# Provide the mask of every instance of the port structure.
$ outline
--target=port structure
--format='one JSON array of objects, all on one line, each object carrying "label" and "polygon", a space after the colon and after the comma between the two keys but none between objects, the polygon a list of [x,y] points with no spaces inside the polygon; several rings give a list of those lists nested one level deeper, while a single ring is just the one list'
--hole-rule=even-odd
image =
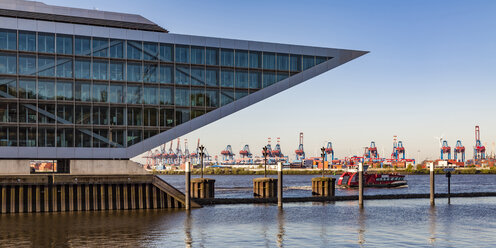
[{"label": "port structure", "polygon": [[274,157],[279,159],[283,157],[283,155],[280,144],[280,137],[277,138],[277,143],[275,147],[271,152],[271,155]]},{"label": "port structure", "polygon": [[185,139],[185,148],[183,156],[183,160],[186,161],[188,161],[190,158],[190,153],[189,151],[187,139]]},{"label": "port structure", "polygon": [[[454,160],[458,162],[465,162],[465,148],[462,144],[461,140],[457,140],[456,145],[454,149]],[[458,154],[461,154],[461,156],[460,160],[458,160]]]},{"label": "port structure", "polygon": [[485,159],[485,146],[482,145],[480,138],[480,130],[479,126],[475,126],[475,137],[474,156],[474,161],[481,160]]},{"label": "port structure", "polygon": [[378,159],[379,157],[379,156],[376,145],[374,141],[371,141],[370,147],[368,147],[366,153],[367,151],[367,157],[370,159]]},{"label": "port structure", "polygon": [[324,161],[328,161],[328,157],[330,154],[331,158],[331,163],[334,159],[334,151],[332,146],[332,142],[328,142],[326,147],[325,150],[325,156]]},{"label": "port structure", "polygon": [[222,159],[223,162],[232,161],[234,160],[234,153],[233,153],[231,145],[227,145],[226,149],[221,151]]},{"label": "port structure", "polygon": [[174,152],[172,148],[173,144],[173,141],[170,142],[170,147],[168,151],[167,158],[169,164],[173,164],[175,161],[177,157],[176,153]]},{"label": "port structure", "polygon": [[197,146],[196,148],[189,156],[191,160],[192,164],[198,164],[199,160],[198,162],[199,152],[200,140],[199,138],[197,142]]},{"label": "port structure", "polygon": [[184,157],[183,151],[181,150],[180,143],[180,138],[177,139],[177,143],[176,152],[175,150],[176,157],[174,163],[176,164],[180,164],[182,160]]},{"label": "port structure", "polygon": [[296,158],[297,161],[303,161],[305,158],[305,154],[303,144],[303,132],[300,132],[299,138],[299,142],[298,149],[295,150]]},{"label": "port structure", "polygon": [[239,153],[241,157],[242,158],[252,158],[252,153],[250,151],[249,145],[247,144],[245,145],[244,146],[242,150],[241,149]]},{"label": "port structure", "polygon": [[[393,135],[393,151],[391,155],[391,160],[397,161],[401,160],[405,160],[405,157],[406,151],[402,141],[398,141],[397,138],[396,134],[394,137]],[[400,157],[401,155],[401,159]]]},{"label": "port structure", "polygon": [[448,160],[451,159],[451,148],[446,140],[444,140],[440,149],[440,159],[442,160],[446,159],[445,158],[444,154],[447,154],[447,158]]}]

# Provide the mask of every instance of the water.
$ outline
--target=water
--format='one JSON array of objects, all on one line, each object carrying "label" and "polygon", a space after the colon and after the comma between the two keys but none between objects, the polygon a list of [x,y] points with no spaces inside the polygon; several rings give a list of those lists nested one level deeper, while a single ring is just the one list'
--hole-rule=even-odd
[{"label": "water", "polygon": [[181,210],[151,210],[117,211],[0,215],[0,247],[188,247],[386,247],[494,247],[496,240],[496,198],[452,198],[452,205],[447,205],[445,199],[438,199],[434,209],[429,206],[428,199],[388,200],[373,200],[365,202],[365,209],[359,210],[356,201],[329,203],[299,203],[285,204],[282,211],[272,204],[224,205],[210,206],[188,212]]},{"label": "water", "polygon": [[[204,177],[212,178],[216,180],[215,185],[216,190],[215,196],[219,198],[244,198],[253,197],[253,186],[252,179],[261,176],[253,175],[209,175]],[[496,192],[496,175],[487,174],[477,175],[452,175],[451,180],[451,193],[476,192]],[[429,193],[429,175],[405,175],[408,182],[408,187],[392,188],[365,188],[364,195],[392,194],[410,194]],[[317,175],[284,175],[284,197],[306,197],[311,196],[311,178],[319,176]],[[184,191],[184,175],[162,175],[161,177],[179,189]],[[447,193],[447,178],[443,175],[436,175],[436,193]],[[357,195],[357,189],[346,189],[336,188],[336,195]],[[334,176],[336,179],[340,176],[336,175]]]},{"label": "water", "polygon": [[[356,200],[331,203],[286,203],[282,211],[274,204],[223,205],[209,206],[188,212],[184,210],[145,210],[15,214],[0,215],[0,247],[184,247],[388,247],[495,247],[496,240],[496,197],[452,198],[449,206],[446,198],[437,199],[435,207],[429,207],[429,199],[375,200],[365,201],[364,210],[358,209]],[[217,197],[251,197],[251,176],[211,176],[216,179]],[[453,175],[452,180],[452,192],[496,191],[496,175]],[[396,189],[366,189],[367,194],[428,193],[428,176],[408,176],[409,187]],[[303,176],[287,175],[284,180],[287,187],[285,194],[291,196],[310,196],[309,190],[305,189],[313,176]],[[437,192],[445,192],[446,178],[441,175],[436,178]],[[163,176],[173,184],[181,188],[184,176]],[[356,194],[355,190],[339,189],[338,194]],[[239,188],[228,189],[234,186]]]}]

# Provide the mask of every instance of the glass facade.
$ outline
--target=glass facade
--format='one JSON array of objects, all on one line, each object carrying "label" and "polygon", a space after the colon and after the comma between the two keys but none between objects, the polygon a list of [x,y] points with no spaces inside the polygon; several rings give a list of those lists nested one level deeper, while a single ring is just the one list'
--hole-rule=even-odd
[{"label": "glass facade", "polygon": [[301,55],[159,43],[82,36],[0,29],[0,126],[0,146],[81,147],[127,147],[248,95],[331,58]]}]

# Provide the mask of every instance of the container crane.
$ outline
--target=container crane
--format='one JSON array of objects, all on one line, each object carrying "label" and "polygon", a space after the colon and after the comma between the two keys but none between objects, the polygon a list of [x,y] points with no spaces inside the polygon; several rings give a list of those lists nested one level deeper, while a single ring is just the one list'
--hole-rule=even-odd
[{"label": "container crane", "polygon": [[474,157],[474,161],[481,160],[485,159],[485,146],[483,146],[480,140],[480,131],[479,126],[475,126],[475,138]]},{"label": "container crane", "polygon": [[186,160],[190,159],[190,153],[189,151],[187,139],[185,139],[185,146],[184,155],[183,155],[185,160],[188,161]]},{"label": "container crane", "polygon": [[402,141],[398,141],[396,151],[397,156],[396,159],[400,159],[400,155],[402,155],[402,159],[404,160],[405,158],[405,149],[403,145]]},{"label": "container crane", "polygon": [[374,141],[371,141],[370,147],[368,147],[366,153],[367,151],[367,154],[368,158],[372,159],[375,158],[373,159],[378,159],[379,157],[376,145]]},{"label": "container crane", "polygon": [[325,156],[324,161],[328,161],[328,156],[330,153],[331,157],[331,163],[334,159],[334,151],[332,146],[332,142],[328,142],[326,147],[325,150]]},{"label": "container crane", "polygon": [[252,153],[250,151],[249,146],[247,143],[239,153],[242,159],[243,158],[252,158]]},{"label": "container crane", "polygon": [[395,134],[393,137],[393,151],[391,155],[391,159],[394,160],[398,160],[398,152],[397,148],[398,148],[397,136]]},{"label": "container crane", "polygon": [[447,154],[448,156],[448,160],[451,159],[451,148],[452,147],[448,146],[448,142],[445,139],[442,144],[442,147],[440,149],[440,159],[443,160],[444,158],[444,154]]},{"label": "container crane", "polygon": [[181,161],[184,157],[183,153],[180,147],[180,138],[178,138],[177,141],[177,145],[175,153],[176,155],[176,162],[177,164],[181,164]]},{"label": "container crane", "polygon": [[271,151],[273,157],[275,157],[279,158],[283,157],[283,156],[280,144],[280,139],[278,136],[277,141],[277,143],[274,149],[273,151],[272,149],[272,153]]},{"label": "container crane", "polygon": [[174,162],[177,157],[177,156],[173,150],[172,148],[173,144],[173,141],[171,141],[170,146],[167,157],[168,159],[168,163],[170,164],[174,164]]},{"label": "container crane", "polygon": [[299,145],[297,150],[295,150],[296,158],[296,160],[301,160],[301,161],[305,159],[305,154],[303,144],[303,132],[300,132],[299,139]]},{"label": "container crane", "polygon": [[191,153],[190,152],[190,157],[192,161],[193,164],[197,164],[198,163],[199,151],[200,139],[198,139],[197,146],[195,150]]},{"label": "container crane", "polygon": [[233,154],[231,145],[227,145],[226,149],[221,151],[222,159],[224,162],[228,161],[232,161],[234,158],[234,152]]},{"label": "container crane", "polygon": [[[457,140],[456,145],[456,147],[454,149],[454,157],[455,161],[460,162],[465,162],[465,148],[462,144],[461,140]],[[459,161],[458,158],[457,159],[459,153],[461,154],[461,158]]]}]

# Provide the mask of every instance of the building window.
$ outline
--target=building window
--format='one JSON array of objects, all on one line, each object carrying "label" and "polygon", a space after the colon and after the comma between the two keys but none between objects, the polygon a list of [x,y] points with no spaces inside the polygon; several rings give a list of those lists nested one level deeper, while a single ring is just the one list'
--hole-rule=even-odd
[{"label": "building window", "polygon": [[160,112],[160,126],[171,127],[174,125],[174,110],[172,109],[161,109]]},{"label": "building window", "polygon": [[57,138],[56,136],[57,143],[57,147],[73,147],[74,145],[74,138],[73,131],[75,131],[71,128],[58,128],[57,131]]},{"label": "building window", "polygon": [[90,136],[91,131],[87,129],[76,129],[76,137],[75,142],[76,140],[75,146],[78,147],[91,147],[92,139],[91,134]]},{"label": "building window", "polygon": [[173,62],[173,57],[174,59],[173,52],[173,45],[169,44],[160,44],[160,61],[169,62]]},{"label": "building window", "polygon": [[221,106],[227,105],[228,104],[234,101],[234,91],[232,90],[222,90],[220,94],[220,102]]},{"label": "building window", "polygon": [[207,107],[215,107],[213,108],[219,107],[219,92],[218,90],[208,89],[207,88],[205,96],[206,104]]},{"label": "building window", "polygon": [[276,74],[272,72],[265,72],[264,70],[263,77],[263,87],[265,88],[275,83],[276,81]]},{"label": "building window", "polygon": [[111,107],[110,110],[110,124],[113,125],[125,125],[124,120],[124,114],[125,108],[119,107]]},{"label": "building window", "polygon": [[73,100],[73,84],[72,82],[64,81],[58,81],[56,85],[57,96],[57,100],[62,100],[69,101]]},{"label": "building window", "polygon": [[203,67],[192,67],[191,70],[191,83],[192,85],[203,86],[205,85],[205,71]]},{"label": "building window", "polygon": [[[108,57],[109,55],[109,40],[104,38],[93,38],[93,43],[92,41],[93,47],[92,52],[94,57]],[[117,41],[118,45],[114,45],[114,53],[112,57],[117,58],[122,58],[122,41]]]},{"label": "building window", "polygon": [[16,74],[17,72],[17,59],[15,54],[0,53],[0,74]]},{"label": "building window", "polygon": [[144,111],[144,126],[158,126],[158,112],[156,108],[145,108]]},{"label": "building window", "polygon": [[45,53],[54,53],[55,51],[55,38],[54,34],[42,33],[38,33],[38,52]]},{"label": "building window", "polygon": [[209,65],[219,65],[219,49],[215,48],[206,48],[206,64]]},{"label": "building window", "polygon": [[36,50],[36,34],[35,32],[31,32],[19,31],[19,50],[22,51],[26,51],[35,52]]},{"label": "building window", "polygon": [[156,83],[158,79],[157,75],[158,71],[158,65],[156,64],[145,64],[144,67],[144,82],[147,82]]},{"label": "building window", "polygon": [[92,120],[92,124],[97,125],[107,125],[109,124],[108,119],[109,121],[109,111],[108,107],[98,106],[94,106],[93,109],[92,113],[93,115]]},{"label": "building window", "polygon": [[59,119],[59,123],[61,119],[63,122],[61,123],[65,124],[74,123],[74,113],[73,106],[71,105],[62,105],[58,104],[57,107],[57,116]]},{"label": "building window", "polygon": [[290,55],[290,71],[293,72],[299,72],[301,71],[302,61],[301,55]]},{"label": "building window", "polygon": [[0,127],[0,146],[17,146],[17,127]]},{"label": "building window", "polygon": [[93,96],[92,98],[93,102],[107,102],[108,92],[108,85],[106,84],[98,84],[94,83],[93,86]]},{"label": "building window", "polygon": [[159,92],[157,87],[146,86],[144,89],[143,103],[146,104],[154,104],[152,105],[158,104],[158,94]]},{"label": "building window", "polygon": [[123,81],[124,79],[124,63],[120,62],[111,62],[110,65],[110,80],[117,81]]},{"label": "building window", "polygon": [[176,84],[185,85],[189,85],[190,83],[190,76],[189,67],[187,66],[176,66],[175,81]]},{"label": "building window", "polygon": [[276,68],[276,63],[275,54],[273,53],[268,53],[264,52],[263,55],[263,69],[275,70]]},{"label": "building window", "polygon": [[141,63],[128,63],[127,66],[127,81],[140,82],[142,81],[142,68]]},{"label": "building window", "polygon": [[124,42],[123,40],[119,40],[111,39],[110,42],[110,57],[113,58],[123,58],[124,50]]},{"label": "building window", "polygon": [[91,122],[91,108],[90,106],[80,105],[76,105],[75,108],[75,120],[76,124],[90,124]]},{"label": "building window", "polygon": [[142,118],[143,120],[142,113],[142,109],[140,108],[134,108],[130,107],[128,108],[127,109],[127,125],[136,126],[142,126]]},{"label": "building window", "polygon": [[249,72],[249,85],[251,89],[255,89],[262,88],[262,76],[260,72]]},{"label": "building window", "polygon": [[279,72],[278,71],[277,76],[276,82],[278,82],[283,80],[289,77],[289,74],[286,72]]},{"label": "building window", "polygon": [[77,59],[75,62],[75,78],[80,79],[90,79],[90,64],[91,66],[90,60],[82,59]]},{"label": "building window", "polygon": [[55,83],[52,81],[43,80],[39,80],[38,83],[38,98],[41,100],[54,100],[55,96]]},{"label": "building window", "polygon": [[47,77],[54,77],[55,75],[55,58],[52,56],[38,56],[38,76]]},{"label": "building window", "polygon": [[26,99],[36,99],[36,81],[34,80],[24,79],[20,79],[19,82],[19,98]]},{"label": "building window", "polygon": [[98,80],[108,80],[108,68],[109,66],[107,61],[101,60],[94,60],[92,64],[93,64],[93,79]]},{"label": "building window", "polygon": [[277,54],[277,69],[279,70],[288,71],[289,69],[289,55],[285,54]]},{"label": "building window", "polygon": [[193,119],[202,115],[205,114],[205,110],[201,109],[202,110],[197,109],[193,109],[191,112],[191,119]]},{"label": "building window", "polygon": [[33,124],[37,122],[37,117],[36,104],[30,105],[32,104],[21,104],[19,110],[19,122],[22,123],[33,123]]},{"label": "building window", "polygon": [[244,71],[238,70],[235,73],[235,84],[236,88],[248,88],[249,84],[248,75],[248,71]]},{"label": "building window", "polygon": [[236,90],[235,93],[235,99],[238,100],[248,95],[248,91],[244,90]]},{"label": "building window", "polygon": [[128,147],[140,142],[143,138],[142,130],[128,130],[127,133],[127,145]]},{"label": "building window", "polygon": [[75,100],[78,101],[82,101],[87,102],[91,101],[91,83],[77,82],[76,81],[75,90]]},{"label": "building window", "polygon": [[222,69],[221,72],[221,86],[224,87],[234,87],[234,71],[232,70],[226,69]]},{"label": "building window", "polygon": [[159,52],[158,45],[157,43],[151,43],[145,42],[143,46],[144,56],[144,60],[152,60],[154,61],[158,59]]},{"label": "building window", "polygon": [[190,58],[189,53],[189,46],[176,45],[175,54],[175,61],[178,63],[189,63],[190,60],[188,59]]},{"label": "building window", "polygon": [[62,35],[58,34],[56,39],[57,43],[56,45],[57,45],[56,49],[58,54],[66,54],[68,55],[72,54],[73,46],[73,40],[72,36],[66,35]]},{"label": "building window", "polygon": [[19,146],[24,147],[35,147],[36,145],[36,127],[19,127]]},{"label": "building window", "polygon": [[141,86],[129,86],[128,84],[127,88],[127,92],[126,96],[127,100],[127,103],[132,104],[141,104],[141,96],[142,90]]},{"label": "building window", "polygon": [[174,97],[175,95],[175,105],[178,106],[189,106],[190,102],[190,90],[188,89],[181,88],[177,88],[176,87]]},{"label": "building window", "polygon": [[194,64],[205,64],[205,49],[202,47],[191,47],[191,63]]},{"label": "building window", "polygon": [[[72,59],[61,58],[57,58],[57,67],[56,69],[57,77],[70,78],[74,77],[72,75],[73,68],[72,67]],[[88,66],[88,71],[89,69],[89,64]]]},{"label": "building window", "polygon": [[91,39],[90,37],[76,36],[75,39],[75,53],[76,55],[89,56],[91,55]]},{"label": "building window", "polygon": [[191,92],[191,106],[196,107],[200,107],[205,106],[205,90],[201,89],[192,89]]},{"label": "building window", "polygon": [[32,55],[20,55],[19,58],[19,74],[22,75],[36,75],[36,56]]},{"label": "building window", "polygon": [[114,84],[110,84],[109,97],[110,104],[111,103],[124,103],[125,96],[124,93],[124,86],[122,85]]},{"label": "building window", "polygon": [[172,105],[174,104],[174,100],[172,92],[172,88],[168,87],[160,87],[160,105]]},{"label": "building window", "polygon": [[313,56],[303,56],[303,70],[309,69],[310,68],[314,66],[315,66],[315,60]]},{"label": "building window", "polygon": [[249,60],[250,68],[261,68],[262,66],[262,57],[260,52],[249,51]]},{"label": "building window", "polygon": [[236,67],[240,67],[247,68],[249,64],[247,63],[249,62],[248,57],[248,51],[244,51],[236,50],[235,54],[236,56],[235,60],[236,62]]},{"label": "building window", "polygon": [[41,147],[55,147],[55,129],[53,128],[39,128],[38,131],[38,146]]},{"label": "building window", "polygon": [[217,69],[207,69],[206,72],[206,85],[209,86],[218,87],[219,85],[219,70]]},{"label": "building window", "polygon": [[326,61],[327,60],[326,57],[316,56],[316,65],[320,64]]},{"label": "building window", "polygon": [[234,66],[234,50],[230,49],[221,49],[221,66],[225,66],[232,67]]},{"label": "building window", "polygon": [[16,50],[17,48],[17,35],[16,31],[8,30],[1,30],[0,28],[0,49],[7,50]]},{"label": "building window", "polygon": [[160,83],[171,84],[173,83],[173,75],[172,77],[173,71],[173,67],[171,66],[167,66],[161,65],[160,68]]},{"label": "building window", "polygon": [[130,59],[141,60],[142,58],[142,42],[140,41],[127,41],[127,58]]},{"label": "building window", "polygon": [[53,104],[39,104],[38,107],[38,122],[41,123],[48,123],[52,124],[55,123],[55,114],[56,116],[55,105]]},{"label": "building window", "polygon": [[176,126],[186,122],[190,120],[190,110],[188,109],[176,109],[175,111],[176,119],[175,117],[176,122]]},{"label": "building window", "polygon": [[116,130],[112,129],[110,133],[110,137],[109,139],[111,143],[110,146],[113,148],[119,148],[124,147],[125,143],[124,144],[125,136],[125,131],[123,130]]},{"label": "building window", "polygon": [[0,92],[1,92],[7,95],[0,95],[0,98],[16,98],[17,96],[17,80],[14,78],[0,78]]},{"label": "building window", "polygon": [[17,122],[17,103],[0,103],[0,122]]}]

